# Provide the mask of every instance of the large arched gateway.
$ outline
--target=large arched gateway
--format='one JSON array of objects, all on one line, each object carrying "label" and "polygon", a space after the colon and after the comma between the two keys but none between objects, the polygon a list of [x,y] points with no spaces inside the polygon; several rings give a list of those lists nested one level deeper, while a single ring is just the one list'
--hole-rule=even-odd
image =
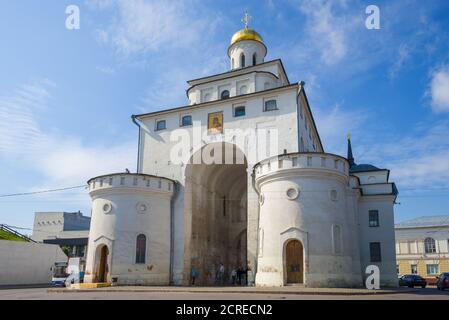
[{"label": "large arched gateway", "polygon": [[[222,262],[225,269],[225,282],[231,270],[240,267],[246,267],[246,261],[247,241],[246,237],[247,221],[247,167],[246,160],[242,151],[232,144],[226,143],[218,143],[201,148],[193,155],[186,167],[185,174],[185,212],[186,220],[185,273],[189,274],[192,267],[198,271],[197,283],[201,285],[212,285],[216,283],[216,272]],[[205,156],[214,156],[213,164],[206,164]]]}]

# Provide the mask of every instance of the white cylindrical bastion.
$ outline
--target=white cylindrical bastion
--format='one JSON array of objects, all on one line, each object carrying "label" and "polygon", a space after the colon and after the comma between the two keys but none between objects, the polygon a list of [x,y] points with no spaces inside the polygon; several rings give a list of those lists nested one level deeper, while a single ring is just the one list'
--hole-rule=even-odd
[{"label": "white cylindrical bastion", "polygon": [[113,282],[118,284],[135,285],[168,285],[170,269],[170,234],[171,200],[175,187],[175,182],[166,178],[143,174],[118,173],[96,177],[88,181],[90,195],[92,199],[92,214],[86,266],[85,282]]},{"label": "white cylindrical bastion", "polygon": [[354,191],[349,187],[349,165],[346,159],[339,156],[325,153],[297,153],[281,155],[267,159],[255,165],[254,170],[255,182],[259,195],[260,208],[258,246],[258,261],[256,279],[256,286],[282,286],[290,284],[302,284],[309,287],[356,287],[362,285],[357,234],[356,214],[349,202],[354,198],[348,196]]}]

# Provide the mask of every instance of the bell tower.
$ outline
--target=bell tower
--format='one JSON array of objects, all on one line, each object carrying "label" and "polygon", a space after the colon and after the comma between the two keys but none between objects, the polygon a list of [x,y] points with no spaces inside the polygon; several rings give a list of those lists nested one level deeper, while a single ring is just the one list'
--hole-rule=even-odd
[{"label": "bell tower", "polygon": [[244,28],[235,33],[232,38],[228,51],[228,55],[230,59],[231,70],[247,67],[262,63],[267,53],[267,49],[260,34],[255,31],[256,30],[249,29],[248,25],[251,18],[246,12],[242,21],[245,25]]}]

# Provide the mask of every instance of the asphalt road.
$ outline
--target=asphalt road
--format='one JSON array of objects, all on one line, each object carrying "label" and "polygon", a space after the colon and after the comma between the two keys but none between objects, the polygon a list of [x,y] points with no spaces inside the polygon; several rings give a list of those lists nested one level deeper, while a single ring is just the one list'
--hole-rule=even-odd
[{"label": "asphalt road", "polygon": [[449,300],[449,290],[442,292],[434,288],[417,289],[412,293],[390,294],[347,296],[349,295],[308,295],[286,294],[254,294],[218,293],[204,293],[170,292],[166,293],[156,292],[77,292],[63,292],[65,293],[47,292],[47,288],[34,288],[30,289],[4,289],[0,290],[0,300],[87,300],[187,300],[260,300],[271,299],[294,300],[388,300]]}]

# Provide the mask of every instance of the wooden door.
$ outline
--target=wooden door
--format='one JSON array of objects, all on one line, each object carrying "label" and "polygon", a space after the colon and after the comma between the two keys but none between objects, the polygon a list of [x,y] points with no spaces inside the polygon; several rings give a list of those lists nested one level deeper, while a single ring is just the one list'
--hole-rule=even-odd
[{"label": "wooden door", "polygon": [[287,278],[287,282],[292,284],[297,283],[303,283],[303,247],[300,241],[296,240],[291,240],[293,241],[288,242],[286,248],[286,260]]},{"label": "wooden door", "polygon": [[106,245],[105,245],[101,248],[100,257],[100,263],[98,276],[97,278],[100,283],[106,282],[107,278],[107,271],[108,273],[107,263],[108,249]]}]

